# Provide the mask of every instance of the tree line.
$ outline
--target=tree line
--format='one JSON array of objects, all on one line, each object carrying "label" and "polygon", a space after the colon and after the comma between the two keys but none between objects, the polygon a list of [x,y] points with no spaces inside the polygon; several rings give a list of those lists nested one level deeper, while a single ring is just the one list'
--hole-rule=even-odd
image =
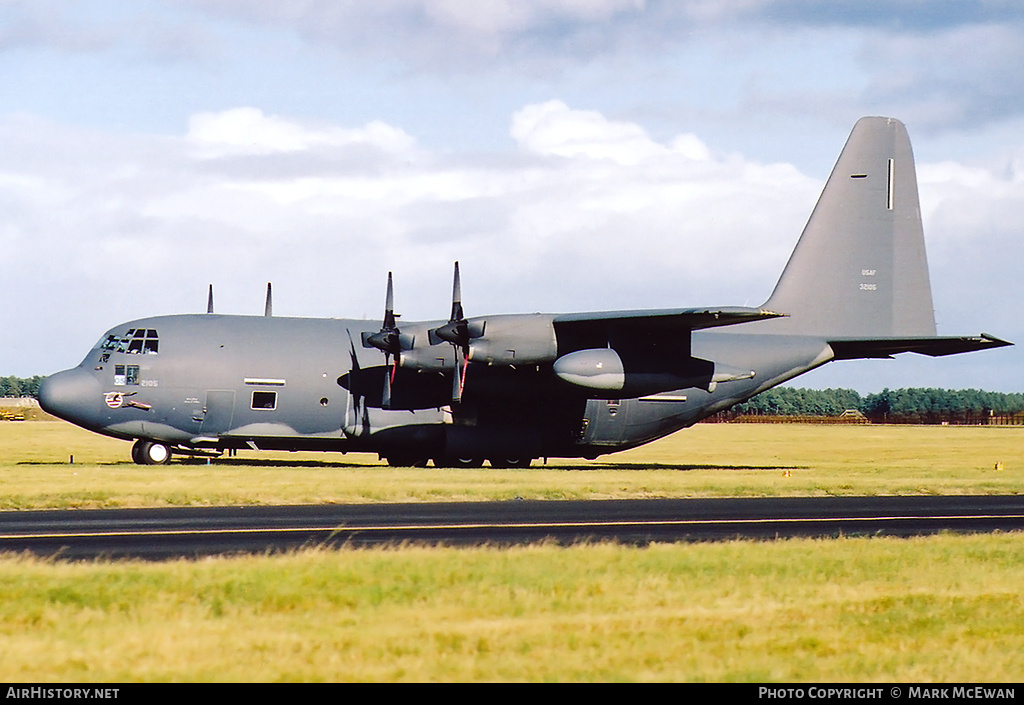
[{"label": "tree line", "polygon": [[786,416],[838,416],[848,410],[858,411],[872,421],[910,423],[978,423],[987,418],[1013,416],[1024,413],[1024,393],[1008,393],[990,392],[976,389],[954,390],[931,388],[884,389],[878,393],[862,396],[857,391],[848,389],[833,389],[819,390],[783,387],[776,387],[732,408],[729,413],[743,415]]},{"label": "tree line", "polygon": [[0,397],[36,397],[41,382],[45,376],[34,376],[30,378],[21,378],[13,376],[0,377]]}]

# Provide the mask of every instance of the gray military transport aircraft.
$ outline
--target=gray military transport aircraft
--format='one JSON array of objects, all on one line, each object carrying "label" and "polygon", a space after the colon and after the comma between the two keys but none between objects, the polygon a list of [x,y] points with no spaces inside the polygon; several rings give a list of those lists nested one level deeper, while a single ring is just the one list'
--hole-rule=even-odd
[{"label": "gray military transport aircraft", "polygon": [[243,448],[377,453],[393,466],[477,466],[520,467],[545,457],[594,457],[651,442],[835,359],[882,358],[905,352],[939,356],[1010,345],[994,336],[937,337],[913,158],[905,126],[894,118],[868,117],[857,122],[772,295],[762,307],[712,307],[559,314],[527,314],[466,317],[462,309],[458,263],[455,267],[452,310],[448,320],[398,324],[389,273],[383,325],[357,320],[272,317],[269,284],[265,316],[233,316],[213,314],[212,286],[207,314],[151,317],[118,325],[104,335],[79,366],[47,377],[39,391],[40,404],[48,412],[97,433],[133,441],[132,459],[139,464],[163,464],[174,454],[213,456]]}]

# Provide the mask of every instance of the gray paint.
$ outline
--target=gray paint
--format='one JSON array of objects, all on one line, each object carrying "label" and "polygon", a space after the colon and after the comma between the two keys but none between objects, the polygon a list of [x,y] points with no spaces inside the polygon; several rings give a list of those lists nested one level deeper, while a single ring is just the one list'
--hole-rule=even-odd
[{"label": "gray paint", "polygon": [[864,118],[858,122],[771,297],[763,306],[464,317],[457,263],[450,320],[398,323],[389,276],[384,324],[351,320],[272,317],[269,286],[265,316],[227,316],[212,314],[212,290],[207,314],[147,318],[114,327],[76,368],[55,374],[40,386],[40,404],[49,412],[96,432],[137,441],[132,458],[145,463],[154,443],[181,453],[218,452],[235,447],[376,452],[396,464],[466,464],[519,465],[539,457],[591,457],[643,444],[687,426],[834,359],[889,356],[904,352],[944,355],[1008,345],[990,336],[936,338],[912,152],[903,124],[890,118]]},{"label": "gray paint", "polygon": [[789,314],[789,320],[750,330],[850,337],[920,337],[936,335],[913,155],[904,124],[891,118],[863,118],[857,122],[784,271],[765,307]]}]

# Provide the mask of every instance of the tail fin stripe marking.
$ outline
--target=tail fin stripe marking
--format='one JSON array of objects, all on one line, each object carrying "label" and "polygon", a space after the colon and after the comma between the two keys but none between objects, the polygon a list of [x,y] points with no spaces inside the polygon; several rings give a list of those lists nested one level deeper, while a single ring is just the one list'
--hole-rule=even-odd
[{"label": "tail fin stripe marking", "polygon": [[894,206],[894,159],[890,158],[888,161],[888,176],[887,199],[887,210],[893,210]]}]

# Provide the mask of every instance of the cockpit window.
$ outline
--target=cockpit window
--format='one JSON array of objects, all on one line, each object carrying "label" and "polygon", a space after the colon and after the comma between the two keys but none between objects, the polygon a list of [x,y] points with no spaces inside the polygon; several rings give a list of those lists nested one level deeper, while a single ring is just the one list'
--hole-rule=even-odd
[{"label": "cockpit window", "polygon": [[154,329],[143,329],[130,329],[122,336],[108,335],[105,341],[100,346],[103,350],[133,354],[157,354],[159,350],[158,332]]}]

